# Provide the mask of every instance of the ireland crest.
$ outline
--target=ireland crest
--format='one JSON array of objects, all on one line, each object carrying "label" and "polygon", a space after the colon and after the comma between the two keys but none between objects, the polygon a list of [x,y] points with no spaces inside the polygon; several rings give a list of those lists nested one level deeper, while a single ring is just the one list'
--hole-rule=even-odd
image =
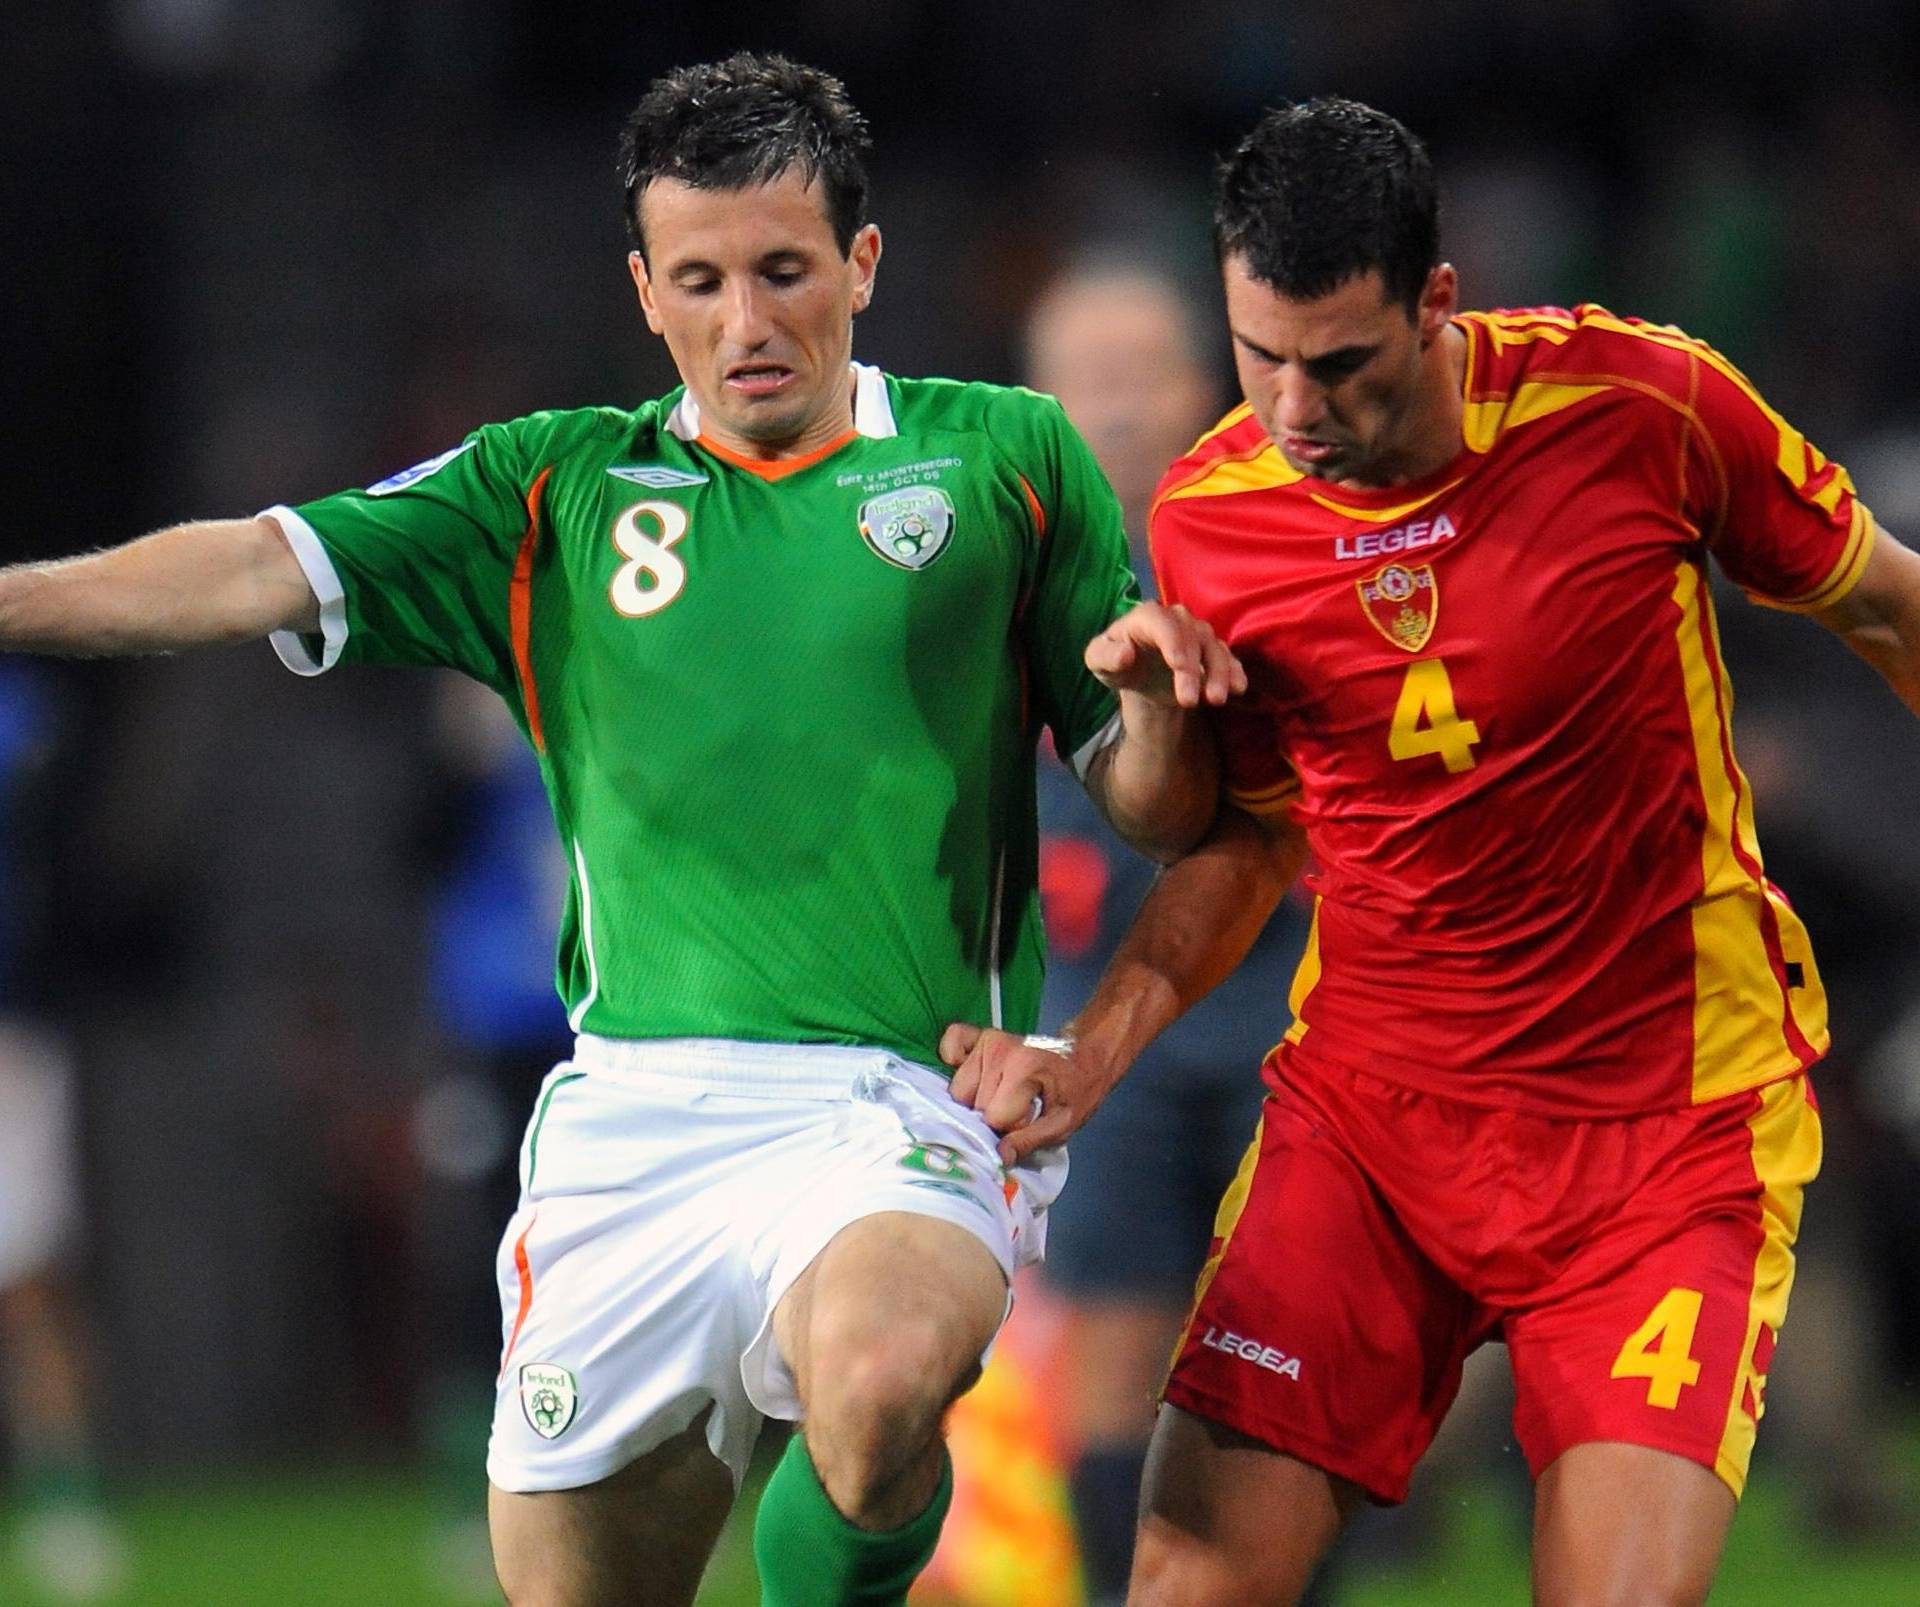
[{"label": "ireland crest", "polygon": [[578,1395],[573,1375],[566,1369],[548,1364],[530,1363],[521,1366],[519,1389],[525,1416],[537,1435],[548,1440],[555,1439],[567,1429],[575,1417],[578,1405]]},{"label": "ireland crest", "polygon": [[923,569],[935,560],[949,543],[954,521],[954,506],[945,492],[935,485],[910,485],[876,495],[862,505],[859,512],[859,529],[870,548],[889,564],[912,570]]}]

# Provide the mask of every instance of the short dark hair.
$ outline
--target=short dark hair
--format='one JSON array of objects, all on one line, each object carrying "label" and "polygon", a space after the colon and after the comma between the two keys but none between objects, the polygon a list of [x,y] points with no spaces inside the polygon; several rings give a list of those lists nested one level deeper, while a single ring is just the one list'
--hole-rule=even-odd
[{"label": "short dark hair", "polygon": [[772,53],[738,52],[724,60],[676,69],[653,81],[623,127],[619,155],[628,228],[642,257],[647,252],[639,210],[643,191],[655,179],[668,178],[701,189],[733,190],[764,184],[795,168],[807,182],[823,181],[830,225],[843,256],[866,219],[868,182],[862,158],[871,145],[865,120],[848,99],[843,85],[831,75]]},{"label": "short dark hair", "polygon": [[1423,143],[1395,118],[1350,99],[1325,97],[1269,110],[1216,171],[1214,244],[1221,261],[1237,256],[1253,278],[1296,300],[1318,299],[1356,275],[1379,269],[1389,297],[1413,311],[1438,254],[1438,196],[1432,164]]}]

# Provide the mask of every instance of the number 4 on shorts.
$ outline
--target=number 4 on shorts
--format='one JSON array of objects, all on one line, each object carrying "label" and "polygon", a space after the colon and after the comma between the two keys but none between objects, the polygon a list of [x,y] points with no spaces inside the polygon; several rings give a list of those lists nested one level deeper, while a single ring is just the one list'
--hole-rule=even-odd
[{"label": "number 4 on shorts", "polygon": [[1675,1286],[1662,1297],[1644,1321],[1624,1343],[1612,1366],[1611,1378],[1645,1377],[1649,1380],[1648,1405],[1669,1409],[1677,1408],[1682,1388],[1697,1383],[1702,1365],[1690,1354],[1704,1295],[1699,1291]]}]

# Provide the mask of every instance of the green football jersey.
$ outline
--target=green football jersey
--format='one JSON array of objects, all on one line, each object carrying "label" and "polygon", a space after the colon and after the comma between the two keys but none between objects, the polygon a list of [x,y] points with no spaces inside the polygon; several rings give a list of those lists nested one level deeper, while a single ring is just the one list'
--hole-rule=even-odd
[{"label": "green football jersey", "polygon": [[875,1046],[936,1068],[938,1036],[955,1019],[1032,1029],[1043,973],[1034,794],[1035,739],[1042,722],[1080,768],[1117,729],[1115,697],[1084,670],[1083,644],[1136,600],[1118,503],[1056,402],[1017,388],[892,377],[855,365],[855,432],[814,458],[753,465],[702,439],[696,404],[683,389],[637,408],[550,412],[479,429],[457,448],[370,488],[274,511],[321,600],[322,635],[274,638],[289,667],[315,674],[338,660],[452,666],[503,695],[536,749],[573,877],[559,938],[558,986],[574,1029],[614,1037],[698,1036]]}]

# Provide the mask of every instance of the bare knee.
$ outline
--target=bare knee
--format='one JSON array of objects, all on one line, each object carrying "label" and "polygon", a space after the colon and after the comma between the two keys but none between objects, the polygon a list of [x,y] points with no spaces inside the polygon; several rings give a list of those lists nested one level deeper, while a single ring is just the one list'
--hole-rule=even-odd
[{"label": "bare knee", "polygon": [[1736,1506],[1732,1493],[1712,1470],[1661,1450],[1615,1442],[1592,1442],[1569,1449],[1542,1473],[1535,1492],[1534,1595],[1541,1607],[1693,1607],[1706,1601]]},{"label": "bare knee", "polygon": [[806,1417],[809,1450],[822,1482],[836,1506],[857,1524],[891,1526],[873,1521],[896,1503],[891,1499],[902,1481],[928,1485],[917,1504],[923,1506],[937,1478],[941,1418],[947,1406],[978,1376],[977,1362],[956,1359],[951,1336],[937,1333],[932,1325],[911,1323],[891,1331],[822,1336],[816,1347],[815,1379]]},{"label": "bare knee", "polygon": [[1534,1596],[1537,1607],[1699,1607],[1707,1601],[1715,1571],[1712,1561],[1695,1558],[1640,1554],[1623,1549],[1601,1558],[1592,1558],[1575,1571],[1536,1569]]},{"label": "bare knee", "polygon": [[1291,1607],[1305,1592],[1314,1570],[1363,1496],[1355,1486],[1227,1428],[1170,1407],[1163,1407],[1149,1450],[1129,1601],[1132,1607]]}]

